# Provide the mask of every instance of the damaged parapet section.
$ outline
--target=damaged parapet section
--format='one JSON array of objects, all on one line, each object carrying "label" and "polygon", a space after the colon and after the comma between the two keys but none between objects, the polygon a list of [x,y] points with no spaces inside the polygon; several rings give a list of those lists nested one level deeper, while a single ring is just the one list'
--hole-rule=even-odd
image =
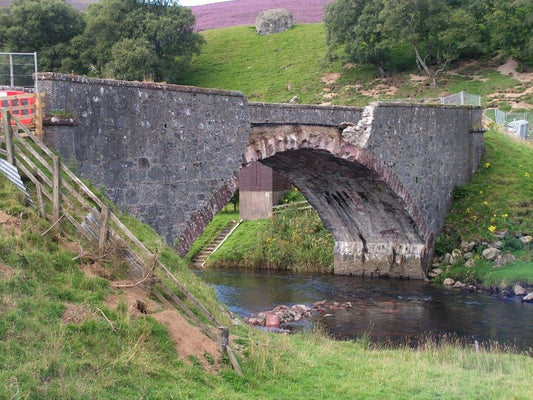
[{"label": "damaged parapet section", "polygon": [[334,266],[335,274],[360,276],[422,279],[426,276],[421,268],[421,262],[424,257],[427,249],[423,243],[404,243],[400,244],[391,242],[374,243],[354,242],[341,242],[337,241],[335,244],[334,255]]},{"label": "damaged parapet section", "polygon": [[362,118],[358,121],[356,125],[350,125],[345,128],[342,132],[342,136],[345,142],[346,142],[361,148],[365,148],[371,133],[372,124],[374,117],[374,112],[376,108],[378,103],[373,103],[363,109]]}]

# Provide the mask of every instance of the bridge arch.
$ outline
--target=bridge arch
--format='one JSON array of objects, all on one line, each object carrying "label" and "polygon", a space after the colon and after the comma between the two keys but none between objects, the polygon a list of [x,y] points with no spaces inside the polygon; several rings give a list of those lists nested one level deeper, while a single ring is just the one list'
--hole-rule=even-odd
[{"label": "bridge arch", "polygon": [[335,273],[361,275],[422,278],[425,273],[421,266],[426,262],[428,245],[432,247],[431,238],[427,238],[427,230],[420,218],[418,210],[407,191],[394,173],[365,149],[343,141],[341,129],[337,127],[293,124],[254,124],[251,129],[250,138],[243,160],[244,165],[257,160],[283,175],[301,191],[318,213],[325,225],[332,233],[335,240]]}]

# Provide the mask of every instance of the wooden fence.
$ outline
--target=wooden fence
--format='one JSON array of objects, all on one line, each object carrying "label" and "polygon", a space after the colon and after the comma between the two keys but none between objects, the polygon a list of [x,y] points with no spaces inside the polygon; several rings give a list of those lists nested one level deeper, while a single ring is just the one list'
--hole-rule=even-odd
[{"label": "wooden fence", "polygon": [[[51,222],[51,229],[61,230],[64,224],[71,224],[80,235],[92,243],[100,256],[112,251],[122,257],[127,265],[131,283],[113,285],[117,287],[128,287],[140,285],[149,285],[153,294],[163,302],[181,310],[209,337],[214,340],[227,342],[227,337],[220,339],[220,334],[227,336],[227,331],[205,307],[159,260],[158,254],[151,253],[119,219],[105,203],[99,198],[67,167],[60,161],[59,157],[46,147],[38,137],[7,110],[3,109],[1,113],[1,125],[4,135],[0,135],[0,156],[4,156],[8,162],[17,167],[27,179],[31,181],[35,187],[39,214]],[[241,374],[240,368],[229,343],[222,345],[222,350],[227,352],[236,372]],[[213,324],[218,330],[208,326]]]},{"label": "wooden fence", "polygon": [[286,210],[295,211],[299,211],[312,209],[312,207],[308,202],[304,200],[305,201],[292,202],[284,204],[278,205],[272,207],[272,212],[274,215]]}]

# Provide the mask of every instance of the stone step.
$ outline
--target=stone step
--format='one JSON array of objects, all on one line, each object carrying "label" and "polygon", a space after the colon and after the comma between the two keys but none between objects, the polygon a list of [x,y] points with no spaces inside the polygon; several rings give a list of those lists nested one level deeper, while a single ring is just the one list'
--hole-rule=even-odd
[{"label": "stone step", "polygon": [[221,232],[197,255],[193,261],[193,266],[201,268],[203,263],[222,241],[233,228],[234,224],[235,223],[231,222],[224,228],[223,228]]}]

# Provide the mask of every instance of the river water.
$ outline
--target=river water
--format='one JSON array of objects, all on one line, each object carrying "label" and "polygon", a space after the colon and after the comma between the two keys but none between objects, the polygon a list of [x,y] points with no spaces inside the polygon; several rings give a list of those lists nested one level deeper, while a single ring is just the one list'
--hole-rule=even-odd
[{"label": "river water", "polygon": [[298,330],[311,330],[314,324],[318,324],[331,335],[340,339],[352,339],[365,335],[375,342],[409,343],[422,335],[435,337],[443,335],[451,335],[473,344],[477,340],[481,345],[496,341],[504,345],[512,345],[519,351],[530,351],[533,347],[533,304],[522,303],[518,297],[503,300],[484,292],[476,293],[438,286],[419,281],[380,279],[327,275],[305,275],[274,271],[253,271],[236,269],[224,270],[198,271],[199,276],[216,290],[218,298],[233,312],[243,317],[259,312],[270,310],[279,305],[310,304],[322,300],[353,303],[351,309],[327,311],[328,316],[321,316],[301,322],[291,328]]}]

